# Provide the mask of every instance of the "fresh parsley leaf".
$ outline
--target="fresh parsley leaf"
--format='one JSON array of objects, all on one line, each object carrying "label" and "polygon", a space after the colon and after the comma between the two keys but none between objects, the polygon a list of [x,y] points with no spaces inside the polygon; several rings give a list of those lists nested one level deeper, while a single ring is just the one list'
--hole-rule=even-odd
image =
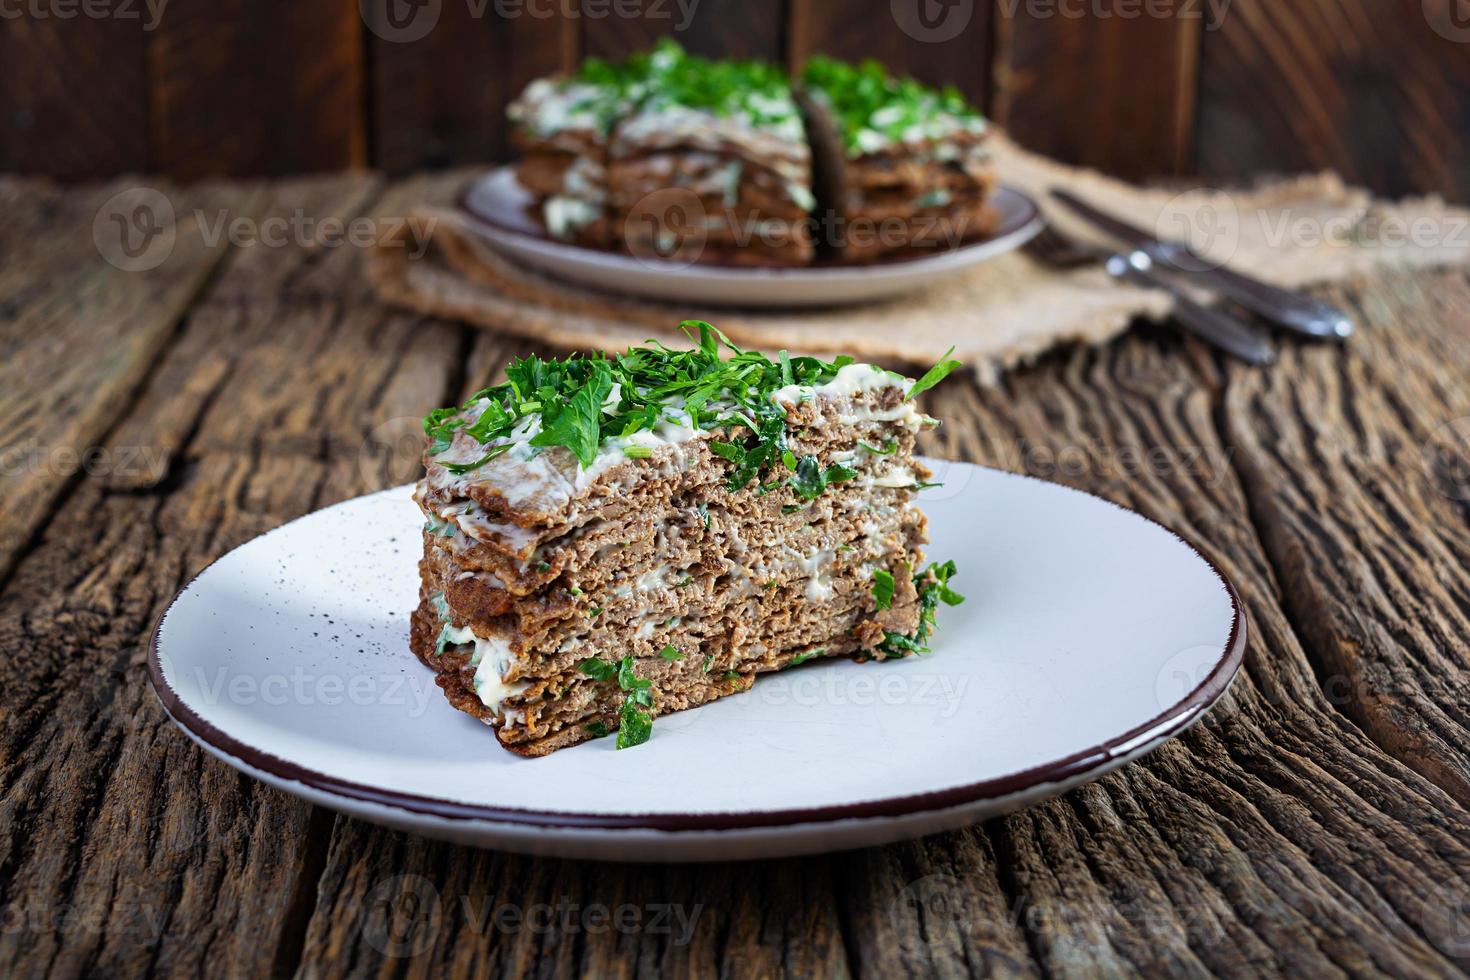
[{"label": "fresh parsley leaf", "polygon": [[626,446],[623,450],[625,456],[632,459],[645,459],[650,457],[654,454],[652,448],[644,446]]},{"label": "fresh parsley leaf", "polygon": [[875,609],[879,611],[890,608],[895,590],[895,582],[893,574],[883,569],[874,569],[872,576],[872,592],[875,602]]},{"label": "fresh parsley leaf", "polygon": [[660,651],[660,656],[667,661],[679,661],[684,659],[685,655],[671,645],[666,645]]},{"label": "fresh parsley leaf", "polygon": [[597,658],[589,658],[578,664],[578,670],[600,681],[610,680],[617,676],[618,668],[612,664]]},{"label": "fresh parsley leaf", "polygon": [[806,662],[825,653],[825,648],[820,647],[796,654],[790,661],[788,666],[794,667]]},{"label": "fresh parsley leaf", "polygon": [[616,739],[616,748],[620,750],[633,747],[647,742],[651,738],[652,716],[630,698],[624,702],[619,714],[619,726]]},{"label": "fresh parsley leaf", "polygon": [[542,408],[542,431],[530,440],[532,446],[564,446],[573,452],[583,467],[590,466],[597,455],[601,441],[600,426],[603,405],[613,385],[612,374],[605,361],[585,361],[595,366],[591,375],[571,397],[564,402],[554,402]]},{"label": "fresh parsley leaf", "polygon": [[823,469],[815,456],[808,455],[801,458],[796,467],[796,474],[787,481],[799,499],[805,501],[815,500],[831,483],[849,480],[856,476],[856,470],[840,464],[832,464]]},{"label": "fresh parsley leaf", "polygon": [[595,738],[605,737],[609,732],[606,724],[600,720],[591,723],[585,726],[585,730]]},{"label": "fresh parsley leaf", "polygon": [[886,630],[884,639],[878,648],[890,657],[903,657],[913,653],[930,653],[928,642],[936,625],[937,608],[941,602],[949,606],[959,605],[965,598],[951,588],[948,583],[958,573],[953,560],[932,564],[926,569],[914,575],[913,580],[918,592],[920,609],[918,626],[911,635]]},{"label": "fresh parsley leaf", "polygon": [[951,347],[940,361],[931,368],[910,388],[907,398],[911,399],[923,392],[931,389],[961,365],[961,361],[948,359],[953,352],[955,348]]},{"label": "fresh parsley leaf", "polygon": [[456,475],[462,475],[479,468],[504,453],[511,448],[512,443],[506,443],[494,447],[476,461],[461,464],[451,463],[442,464],[446,470]]}]

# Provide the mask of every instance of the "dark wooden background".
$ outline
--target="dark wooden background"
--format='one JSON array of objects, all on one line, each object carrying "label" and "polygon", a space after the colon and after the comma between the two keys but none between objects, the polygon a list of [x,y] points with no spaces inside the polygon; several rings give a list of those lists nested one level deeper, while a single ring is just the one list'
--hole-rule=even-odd
[{"label": "dark wooden background", "polygon": [[[927,81],[956,83],[1026,145],[1132,178],[1189,173],[1229,181],[1265,173],[1331,168],[1382,193],[1436,192],[1457,200],[1470,199],[1470,7],[1465,0],[427,0],[171,0],[156,17],[142,0],[88,0],[108,16],[88,16],[74,0],[32,0],[0,21],[0,170],[75,179],[130,172],[162,172],[186,179],[215,174],[262,175],[372,167],[393,173],[494,159],[508,153],[502,107],[530,79],[590,54],[620,55],[670,33],[699,53],[763,56],[797,65],[811,52],[878,57]],[[941,41],[901,27],[922,2],[936,18]],[[408,16],[404,40],[383,13],[387,3]]]}]

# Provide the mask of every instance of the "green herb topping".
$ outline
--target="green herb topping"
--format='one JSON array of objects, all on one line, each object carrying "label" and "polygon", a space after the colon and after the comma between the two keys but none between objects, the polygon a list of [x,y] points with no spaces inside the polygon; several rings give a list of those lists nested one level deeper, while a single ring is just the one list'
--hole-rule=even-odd
[{"label": "green herb topping", "polygon": [[789,662],[788,667],[794,667],[806,662],[824,653],[826,648],[820,647],[796,654]]},{"label": "green herb topping", "polygon": [[[423,420],[432,456],[444,452],[460,431],[487,448],[474,462],[444,465],[457,476],[471,471],[522,442],[527,453],[559,445],[574,454],[583,468],[591,466],[606,442],[622,440],[625,456],[643,457],[627,440],[663,425],[675,425],[718,434],[708,442],[710,450],[730,463],[727,487],[733,493],[760,479],[763,492],[788,484],[800,501],[812,500],[833,483],[854,478],[856,471],[844,465],[821,466],[815,456],[796,457],[787,447],[787,410],[772,397],[785,386],[818,386],[831,381],[854,359],[843,355],[829,362],[812,357],[792,357],[782,352],[777,360],[735,346],[718,330],[704,321],[686,321],[680,326],[699,346],[677,351],[656,343],[612,357],[597,355],[548,361],[532,355],[510,363],[504,383],[482,389],[461,406],[434,410]],[[932,387],[959,363],[948,359],[929,371],[913,388]],[[780,466],[791,476],[767,481],[765,474]],[[708,527],[708,509],[700,506]]]},{"label": "green herb topping", "polygon": [[821,96],[832,110],[849,153],[854,156],[880,148],[883,142],[904,143],[916,136],[921,139],[937,139],[955,131],[980,132],[984,127],[983,117],[969,105],[959,91],[951,86],[937,91],[909,78],[894,78],[881,63],[870,59],[855,65],[819,55],[806,62],[802,81]]},{"label": "green herb topping", "polygon": [[875,569],[872,576],[872,591],[875,602],[875,609],[879,611],[890,608],[895,589],[895,582],[893,574],[883,569]]},{"label": "green herb topping", "polygon": [[903,634],[888,630],[878,648],[889,656],[903,657],[916,653],[930,653],[928,643],[936,624],[936,612],[940,601],[949,606],[956,606],[964,601],[964,597],[949,587],[949,581],[958,573],[953,560],[942,563],[935,563],[912,577],[918,593],[920,609],[918,626],[912,634]]},{"label": "green herb topping", "polygon": [[633,656],[624,656],[616,665],[596,658],[588,658],[577,665],[580,671],[600,681],[617,680],[619,687],[626,695],[620,710],[616,744],[616,749],[624,749],[647,742],[651,736],[652,716],[648,710],[653,704],[651,680],[636,677]]}]

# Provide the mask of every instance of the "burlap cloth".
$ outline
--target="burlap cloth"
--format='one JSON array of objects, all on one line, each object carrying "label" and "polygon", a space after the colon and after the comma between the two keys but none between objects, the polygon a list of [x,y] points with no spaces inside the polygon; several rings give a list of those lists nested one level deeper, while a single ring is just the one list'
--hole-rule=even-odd
[{"label": "burlap cloth", "polygon": [[[368,269],[379,298],[395,305],[573,349],[616,351],[651,338],[682,346],[683,337],[671,329],[683,318],[709,319],[743,347],[816,353],[845,353],[902,367],[928,366],[950,347],[984,379],[1062,343],[1101,344],[1125,329],[1134,318],[1164,319],[1171,301],[1163,294],[1116,284],[1098,267],[1056,271],[1022,250],[1000,256],[920,293],[858,306],[784,312],[674,306],[604,293],[549,278],[503,258],[490,248],[456,209],[422,208],[370,254]],[[1285,287],[1354,279],[1385,265],[1420,267],[1470,261],[1470,212],[1429,198],[1386,203],[1328,173],[1276,181],[1243,191],[1145,189],[1023,151],[1002,137],[994,145],[1003,182],[1030,193],[1058,228],[1075,237],[1090,237],[1087,229],[1047,201],[1046,188],[1058,186],[1136,223],[1190,241],[1210,257]],[[416,228],[430,240],[404,241]]]}]

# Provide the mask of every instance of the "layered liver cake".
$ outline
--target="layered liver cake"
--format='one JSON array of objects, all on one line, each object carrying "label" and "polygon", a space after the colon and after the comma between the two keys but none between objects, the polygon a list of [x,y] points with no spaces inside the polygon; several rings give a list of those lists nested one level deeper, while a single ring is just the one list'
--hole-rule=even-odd
[{"label": "layered liver cake", "polygon": [[915,382],[871,365],[735,350],[708,324],[688,323],[700,343],[689,351],[636,347],[617,357],[526,358],[509,364],[506,381],[427,418],[426,472],[414,495],[426,518],[420,602],[412,618],[412,647],[454,706],[487,723],[505,748],[531,757],[609,734],[623,748],[648,739],[654,717],[748,689],[758,675],[830,656],[882,661],[928,649],[938,605],[960,601],[949,585],[954,565],[922,566],[927,524],[913,497],[932,475],[913,454],[917,434],[937,422],[918,409],[914,399],[955,365],[946,361]]}]

